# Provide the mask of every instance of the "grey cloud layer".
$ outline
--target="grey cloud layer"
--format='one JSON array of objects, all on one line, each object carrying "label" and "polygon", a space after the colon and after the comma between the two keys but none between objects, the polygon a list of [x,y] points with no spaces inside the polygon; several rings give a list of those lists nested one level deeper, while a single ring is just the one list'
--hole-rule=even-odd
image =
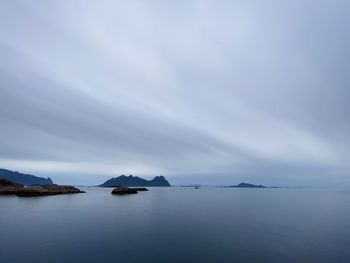
[{"label": "grey cloud layer", "polygon": [[194,1],[177,1],[171,4],[158,1],[62,1],[33,5],[26,1],[2,1],[0,5],[0,122],[0,166],[46,175],[54,174],[58,181],[98,182],[112,174],[133,173],[140,175],[156,175],[161,173],[172,178],[173,182],[200,181],[211,183],[236,181],[245,177],[257,181],[270,180],[281,183],[303,183],[310,179],[329,181],[336,176],[347,179],[349,148],[349,71],[350,66],[348,18],[349,1],[318,1],[317,5],[300,1]]}]

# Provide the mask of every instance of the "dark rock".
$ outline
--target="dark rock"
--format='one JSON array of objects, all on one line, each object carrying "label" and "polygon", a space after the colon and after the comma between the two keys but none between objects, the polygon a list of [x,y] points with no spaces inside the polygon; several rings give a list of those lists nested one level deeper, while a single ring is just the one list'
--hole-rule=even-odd
[{"label": "dark rock", "polygon": [[0,169],[0,178],[8,180],[12,182],[24,185],[34,185],[34,184],[38,185],[53,184],[52,180],[49,178],[38,177],[33,175],[16,172],[4,169]]},{"label": "dark rock", "polygon": [[46,190],[41,186],[29,186],[21,189],[16,192],[15,195],[20,196],[24,196],[28,197],[35,196],[44,196],[49,195],[49,192]]},{"label": "dark rock", "polygon": [[130,189],[132,189],[138,191],[148,191],[148,189],[143,187],[136,188],[134,187]]},{"label": "dark rock", "polygon": [[137,192],[138,191],[132,188],[124,187],[118,187],[112,190],[111,194],[118,195],[135,194],[139,193]]},{"label": "dark rock", "polygon": [[0,195],[10,195],[14,194],[23,188],[24,186],[20,184],[17,184],[5,179],[0,179]]},{"label": "dark rock", "polygon": [[15,184],[11,182],[2,180],[0,182],[0,195],[14,195],[26,197],[35,196],[42,196],[55,195],[68,194],[83,193],[85,192],[72,186],[63,186],[52,184],[40,186],[41,185],[30,186],[24,187],[23,185]]},{"label": "dark rock", "polygon": [[161,187],[162,186],[169,187],[170,185],[168,181],[162,176],[157,176],[153,179],[149,181],[139,177],[135,177],[131,175],[129,176],[128,176],[123,175],[118,177],[112,178],[108,180],[100,186],[105,187],[114,187],[123,186],[127,187],[138,186]]}]

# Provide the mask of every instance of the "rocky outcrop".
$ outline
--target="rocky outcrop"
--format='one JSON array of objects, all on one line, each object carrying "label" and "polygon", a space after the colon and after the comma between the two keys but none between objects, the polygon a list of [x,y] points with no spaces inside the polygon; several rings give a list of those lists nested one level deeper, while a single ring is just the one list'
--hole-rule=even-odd
[{"label": "rocky outcrop", "polygon": [[112,190],[111,194],[116,195],[123,195],[132,194],[136,194],[139,192],[136,190],[131,188],[125,187],[118,187]]},{"label": "rocky outcrop", "polygon": [[64,186],[52,184],[48,185],[38,186],[31,186],[25,187],[15,195],[20,196],[39,196],[58,195],[67,194],[86,193],[84,192],[79,189],[72,186]]},{"label": "rocky outcrop", "polygon": [[9,180],[0,179],[0,195],[15,195],[23,197],[40,196],[59,195],[66,194],[85,193],[79,189],[72,186],[64,186],[53,184],[43,185],[25,186],[7,181]]},{"label": "rocky outcrop", "polygon": [[140,191],[148,191],[148,189],[146,188],[134,188],[122,187],[118,187],[112,190],[111,194],[116,195],[123,195],[132,194],[136,194]]},{"label": "rocky outcrop", "polygon": [[140,186],[157,187],[169,187],[170,185],[168,181],[162,176],[157,176],[150,180],[149,181],[139,177],[130,175],[129,176],[121,175],[121,176],[109,179],[104,183],[99,186],[104,187],[119,187],[117,186],[124,187]]},{"label": "rocky outcrop", "polygon": [[20,184],[17,184],[5,179],[0,179],[0,195],[9,195],[16,194],[16,192],[20,191],[24,186]]},{"label": "rocky outcrop", "polygon": [[136,188],[134,187],[130,189],[132,189],[138,191],[148,191],[148,189],[143,187]]}]

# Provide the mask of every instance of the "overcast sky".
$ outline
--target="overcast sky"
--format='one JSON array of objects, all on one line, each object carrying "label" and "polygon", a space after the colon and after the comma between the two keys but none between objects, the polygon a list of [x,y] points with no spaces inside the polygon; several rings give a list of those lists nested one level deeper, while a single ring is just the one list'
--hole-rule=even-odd
[{"label": "overcast sky", "polygon": [[350,185],[350,50],[350,0],[232,1],[103,1],[32,1],[2,0],[0,7],[0,167],[50,177],[57,183],[97,184],[112,176],[127,174],[150,177],[162,174],[172,183],[236,184],[241,181],[279,185]]}]

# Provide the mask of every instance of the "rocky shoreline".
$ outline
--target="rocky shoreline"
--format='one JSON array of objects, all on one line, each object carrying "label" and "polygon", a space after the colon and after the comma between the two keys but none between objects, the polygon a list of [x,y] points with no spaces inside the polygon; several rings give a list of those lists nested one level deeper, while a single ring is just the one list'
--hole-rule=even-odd
[{"label": "rocky shoreline", "polygon": [[0,195],[14,195],[22,197],[48,196],[53,195],[71,194],[82,193],[86,193],[79,189],[72,186],[61,185],[51,184],[42,185],[24,186],[20,184],[14,183],[5,179],[0,179]]}]

